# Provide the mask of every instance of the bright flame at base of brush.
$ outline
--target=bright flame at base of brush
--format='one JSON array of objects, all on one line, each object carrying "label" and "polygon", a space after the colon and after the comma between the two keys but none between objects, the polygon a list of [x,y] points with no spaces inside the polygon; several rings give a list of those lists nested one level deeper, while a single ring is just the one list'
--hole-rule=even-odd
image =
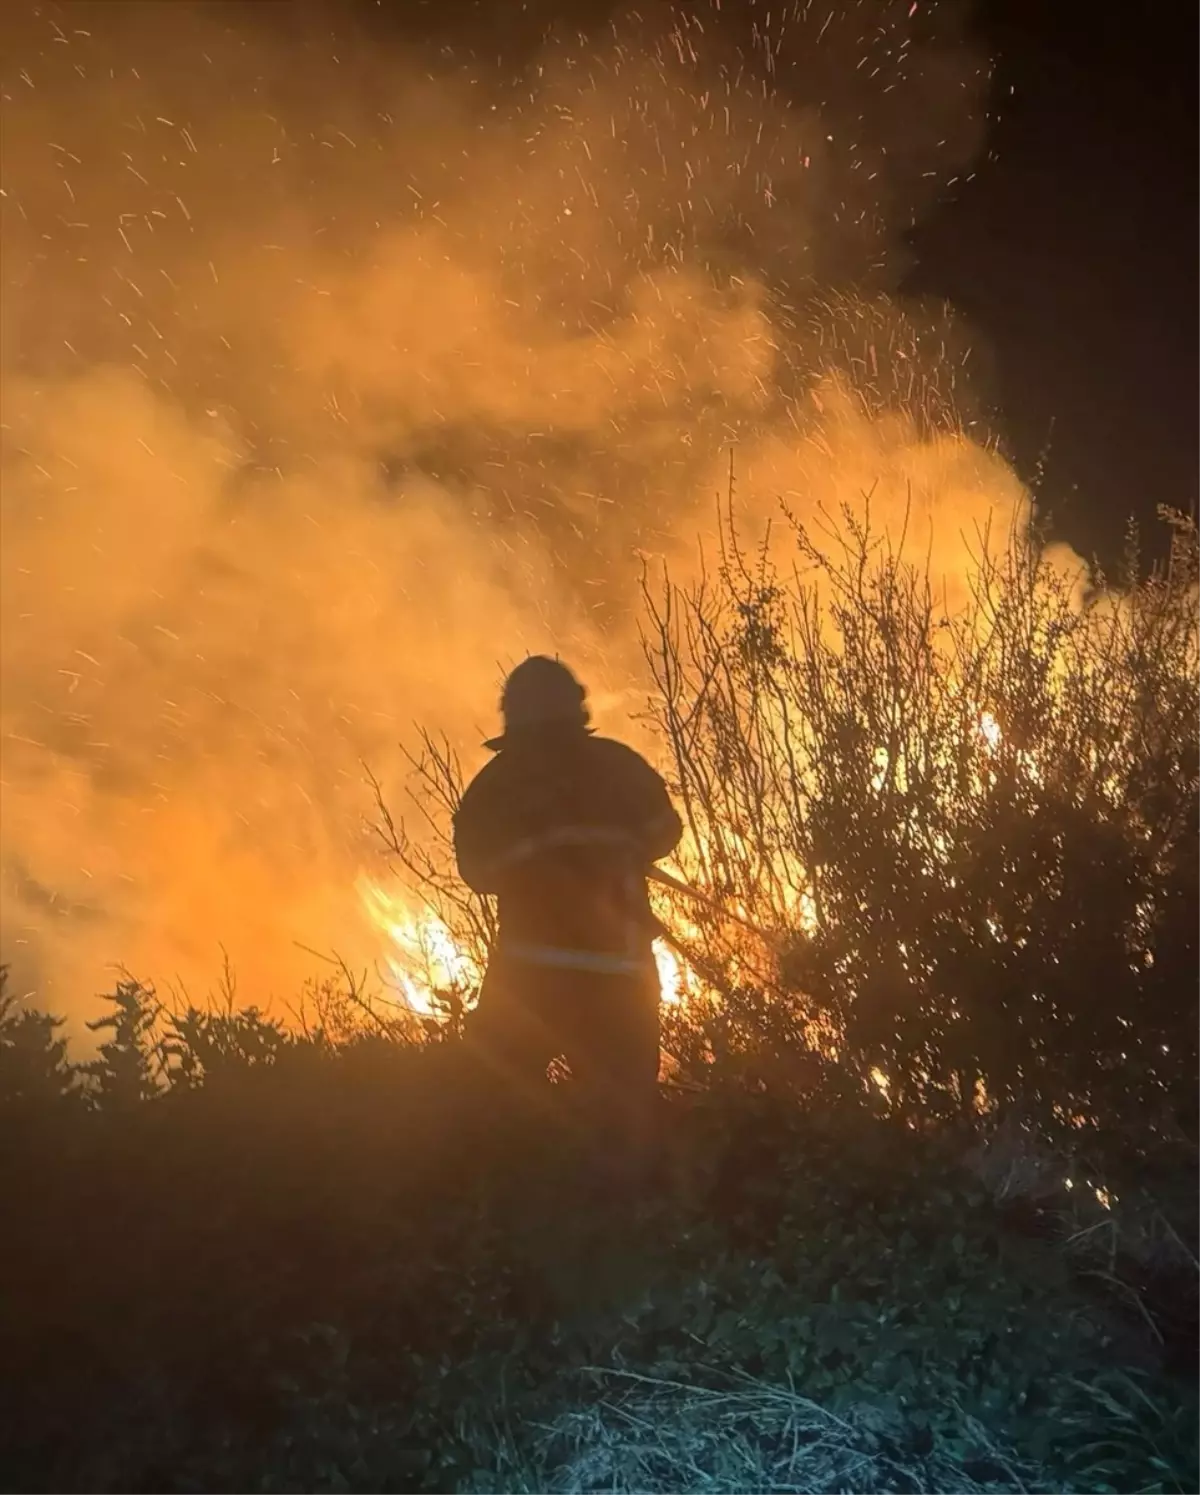
[{"label": "bright flame at base of brush", "polygon": [[416,913],[407,902],[364,877],[359,884],[363,903],[374,924],[387,936],[391,946],[383,957],[386,970],[412,1011],[422,1016],[438,1016],[437,994],[446,993],[464,995],[477,990],[483,974],[476,961],[456,944],[446,924],[433,912]]},{"label": "bright flame at base of brush", "polygon": [[[452,994],[465,999],[477,993],[483,974],[479,961],[458,945],[444,921],[431,911],[417,912],[402,891],[390,891],[364,875],[357,883],[363,906],[372,924],[387,938],[387,948],[382,957],[383,971],[411,1011],[420,1016],[439,1017],[438,994]],[[700,990],[700,981],[681,955],[661,938],[653,946],[662,1003],[677,1006]]]}]

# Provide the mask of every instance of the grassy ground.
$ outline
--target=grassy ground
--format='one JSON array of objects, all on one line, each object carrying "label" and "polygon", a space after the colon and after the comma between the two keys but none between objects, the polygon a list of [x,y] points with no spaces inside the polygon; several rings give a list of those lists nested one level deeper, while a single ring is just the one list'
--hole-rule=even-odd
[{"label": "grassy ground", "polygon": [[561,1085],[522,1111],[469,1089],[453,1058],[380,1049],[335,1061],[307,1059],[109,1114],[28,1117],[5,1132],[0,1466],[4,1488],[56,1490],[1180,1490],[1196,1488],[1195,1382],[1164,1367],[1163,1346],[1142,1315],[1081,1271],[1060,1242],[1027,1233],[941,1143],[858,1113],[818,1116],[758,1098],[721,1093],[663,1101],[670,1157],[655,1191],[616,1198],[587,1173]]}]

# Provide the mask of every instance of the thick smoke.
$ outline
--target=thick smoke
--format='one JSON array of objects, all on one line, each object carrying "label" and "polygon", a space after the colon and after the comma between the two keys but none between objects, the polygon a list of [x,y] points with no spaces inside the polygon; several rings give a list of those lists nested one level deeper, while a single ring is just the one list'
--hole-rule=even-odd
[{"label": "thick smoke", "polygon": [[740,498],[750,512],[872,496],[877,516],[911,505],[946,574],[961,572],[965,533],[990,513],[1021,523],[1027,495],[975,427],[960,335],[942,314],[902,313],[884,297],[900,272],[899,233],[977,148],[987,76],[953,16],[907,2],[739,9],[739,34],[716,3],[692,16],[652,6],[583,35],[551,36],[521,69],[357,31],[346,10],[176,4],[7,6],[3,32],[2,947],[21,988],[56,1010],[86,1015],[119,961],[144,977],[207,991],[226,947],[247,1001],[291,996],[315,964],[297,943],[369,962],[375,939],[358,905],[354,876],[368,861],[364,760],[398,793],[401,741],[417,722],[448,733],[475,767],[504,669],[530,650],[560,651],[590,679],[599,724],[622,730],[643,693],[635,628],[640,566],[647,557],[690,565],[736,442]]}]

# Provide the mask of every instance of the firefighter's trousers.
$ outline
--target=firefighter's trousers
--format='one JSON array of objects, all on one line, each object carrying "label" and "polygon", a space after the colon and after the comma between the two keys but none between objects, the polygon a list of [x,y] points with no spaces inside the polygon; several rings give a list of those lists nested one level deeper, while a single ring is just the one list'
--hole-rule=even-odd
[{"label": "firefighter's trousers", "polygon": [[547,1071],[553,1059],[564,1058],[581,1101],[614,1153],[645,1154],[652,1149],[659,1063],[659,987],[652,954],[636,973],[613,973],[553,967],[497,954],[490,964],[468,1030],[469,1042],[499,1082],[527,1095],[547,1084]]}]

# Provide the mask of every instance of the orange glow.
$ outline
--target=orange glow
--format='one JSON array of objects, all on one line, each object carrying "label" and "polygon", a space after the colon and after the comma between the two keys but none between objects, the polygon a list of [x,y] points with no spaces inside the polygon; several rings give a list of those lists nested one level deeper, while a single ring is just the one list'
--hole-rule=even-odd
[{"label": "orange glow", "polygon": [[[421,1016],[438,1016],[435,993],[452,991],[464,999],[473,1000],[483,975],[479,963],[467,950],[458,945],[444,922],[435,913],[415,911],[415,903],[398,884],[391,891],[364,875],[357,880],[363,909],[372,927],[384,938],[380,961],[388,979],[413,1012]],[[670,1006],[682,1004],[701,989],[701,983],[682,955],[662,938],[653,943],[662,1001]]]},{"label": "orange glow", "polygon": [[[17,77],[0,136],[3,420],[0,575],[0,924],[16,987],[81,1025],[117,966],[204,1000],[228,955],[246,1001],[287,1003],[329,951],[358,969],[379,959],[419,1012],[442,982],[469,986],[478,974],[448,930],[386,878],[366,833],[365,762],[400,813],[413,722],[446,734],[470,775],[480,765],[503,671],[528,651],[562,652],[591,686],[597,727],[653,751],[635,723],[648,687],[637,623],[642,561],[694,579],[735,446],[738,508],[751,538],[783,502],[805,517],[847,506],[925,555],[950,596],[964,592],[974,534],[1025,531],[1031,497],[973,417],[963,335],[949,316],[888,297],[889,249],[935,192],[972,160],[982,124],[986,69],[968,41],[869,2],[823,33],[824,16],[796,15],[770,55],[802,76],[820,58],[811,107],[789,106],[713,15],[701,27],[662,6],[581,39],[556,36],[518,80],[472,58],[341,34],[335,6],[321,35],[280,37],[184,2],[125,10],[68,0],[53,9],[3,6],[3,51]],[[800,869],[781,869],[773,916],[810,928],[817,915]],[[698,983],[675,951],[656,948],[665,1001],[685,1001]],[[761,941],[729,934],[737,960],[762,964]],[[685,941],[693,911],[676,904],[670,920]]]}]

